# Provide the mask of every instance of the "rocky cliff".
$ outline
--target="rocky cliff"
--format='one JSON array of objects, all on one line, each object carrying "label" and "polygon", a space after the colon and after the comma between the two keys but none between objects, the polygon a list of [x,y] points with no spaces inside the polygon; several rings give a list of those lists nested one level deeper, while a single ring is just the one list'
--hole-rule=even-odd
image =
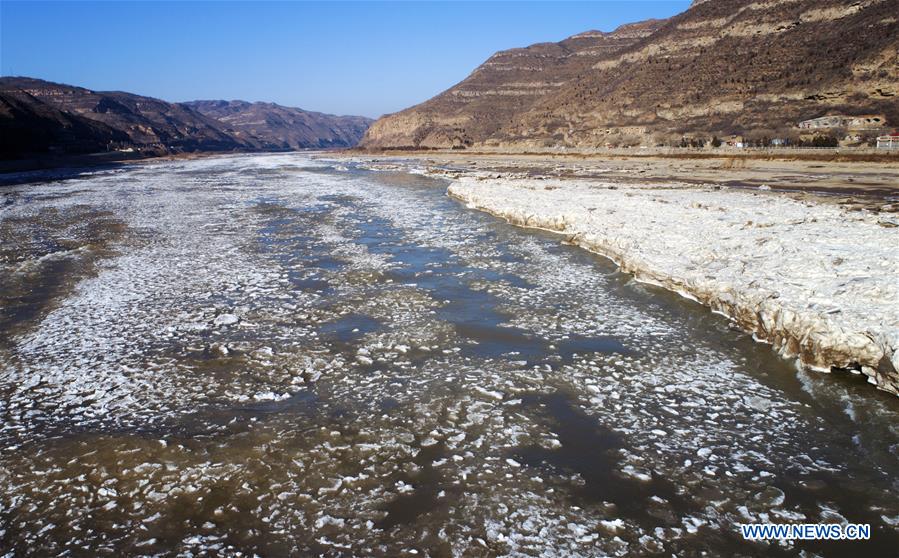
[{"label": "rocky cliff", "polygon": [[621,27],[613,32],[589,31],[571,37],[559,43],[545,43],[498,52],[477,68],[462,82],[424,103],[398,113],[384,117],[373,124],[364,137],[363,144],[368,147],[428,147],[467,146],[496,137],[499,131],[543,100],[558,95],[570,81],[589,71],[594,64],[636,43],[656,30],[664,22],[653,20]]},{"label": "rocky cliff", "polygon": [[257,142],[263,149],[294,149],[356,146],[373,120],[359,116],[339,116],[307,111],[297,108],[259,102],[211,100],[185,103],[190,108],[221,123],[229,132],[248,141]]},{"label": "rocky cliff", "polygon": [[562,41],[500,52],[488,59],[464,81],[428,101],[375,122],[361,143],[366,147],[460,147],[476,145],[543,146],[601,146],[609,144],[653,144],[686,134],[707,135],[787,133],[803,120],[829,114],[880,114],[891,123],[899,123],[899,21],[896,0],[707,0],[694,2],[687,11],[668,20],[627,25],[611,33],[587,32]]}]

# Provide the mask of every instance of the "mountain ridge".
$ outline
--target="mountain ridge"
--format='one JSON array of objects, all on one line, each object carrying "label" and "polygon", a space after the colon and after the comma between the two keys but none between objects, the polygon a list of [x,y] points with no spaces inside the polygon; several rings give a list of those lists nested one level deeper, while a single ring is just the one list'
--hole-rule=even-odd
[{"label": "mountain ridge", "polygon": [[[459,83],[427,101],[403,111],[382,117],[371,126],[362,141],[363,146],[381,146],[426,147],[469,146],[503,125],[504,121],[532,106],[541,98],[581,72],[587,71],[592,63],[611,52],[615,52],[647,36],[665,20],[649,20],[622,25],[612,32],[585,31],[556,43],[542,43],[497,52]],[[398,128],[383,125],[391,119],[403,122]],[[414,128],[411,139],[403,128]],[[491,102],[502,97],[502,103]]]},{"label": "mountain ridge", "polygon": [[0,77],[0,157],[8,159],[33,155],[94,153],[118,150],[132,151],[147,156],[187,152],[261,151],[353,146],[361,137],[371,120],[364,117],[340,117],[267,103],[246,103],[246,107],[253,107],[253,117],[281,124],[252,131],[203,113],[209,102],[174,103],[123,91],[96,91],[82,87],[26,77]]},{"label": "mountain ridge", "polygon": [[182,103],[202,114],[215,119],[237,133],[259,139],[262,149],[291,149],[345,147],[355,146],[373,119],[360,116],[334,115],[285,106],[270,102],[251,102],[240,100],[198,100]]},{"label": "mountain ridge", "polygon": [[[896,56],[899,34],[894,0],[863,0],[849,4],[838,0],[703,0],[673,18],[625,25],[610,33],[585,32],[557,42],[498,52],[473,71],[468,78],[429,100],[378,120],[372,125],[360,145],[367,148],[439,148],[483,146],[555,147],[560,146],[597,147],[611,145],[665,145],[687,136],[740,135],[796,136],[798,122],[829,114],[876,114],[894,125],[899,122],[899,60]],[[532,88],[528,102],[514,100],[510,83],[523,83],[528,76],[539,76],[544,89]],[[516,71],[494,72],[494,64],[512,59],[529,61]],[[492,101],[464,102],[465,96],[484,96],[483,91],[492,91]],[[577,42],[597,41],[586,48]],[[553,52],[569,54],[553,59]]]}]

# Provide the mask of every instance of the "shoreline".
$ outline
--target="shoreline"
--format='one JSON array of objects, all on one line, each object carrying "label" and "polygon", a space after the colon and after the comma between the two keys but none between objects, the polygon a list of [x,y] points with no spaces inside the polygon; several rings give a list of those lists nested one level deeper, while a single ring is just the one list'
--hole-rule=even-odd
[{"label": "shoreline", "polygon": [[436,148],[432,149],[376,148],[353,147],[344,150],[345,155],[363,158],[451,156],[461,158],[510,158],[521,157],[581,160],[639,159],[698,160],[748,160],[804,162],[871,163],[899,164],[899,150],[890,150],[867,147],[863,148],[793,148],[789,147],[755,148],[591,148],[528,149],[475,147],[462,150]]},{"label": "shoreline", "polygon": [[379,160],[370,165],[376,169],[421,172],[451,180],[446,194],[471,208],[484,211],[517,226],[539,229],[563,235],[565,241],[607,258],[633,277],[695,300],[717,313],[723,314],[758,341],[768,343],[781,356],[795,359],[805,368],[825,372],[844,370],[862,374],[880,390],[899,395],[899,260],[899,221],[880,195],[861,205],[813,193],[791,194],[770,189],[743,189],[679,182],[667,185],[588,178],[536,177],[521,173],[476,169],[465,170],[422,163],[417,156],[405,162]]},{"label": "shoreline", "polygon": [[423,166],[465,173],[476,171],[533,178],[548,178],[614,180],[626,183],[654,183],[665,185],[675,182],[699,186],[713,184],[730,189],[767,189],[791,193],[834,196],[861,197],[867,201],[876,200],[899,201],[899,154],[889,155],[882,161],[839,161],[791,158],[782,153],[775,158],[752,153],[729,155],[701,154],[695,157],[688,154],[599,154],[583,155],[548,153],[533,154],[497,153],[468,153],[461,151],[429,151],[366,155],[348,150],[334,155],[342,158],[357,159],[371,163],[398,164],[410,165],[416,163]]},{"label": "shoreline", "polygon": [[636,280],[657,286],[699,303],[731,320],[757,341],[772,345],[773,350],[788,359],[796,358],[800,365],[815,371],[829,373],[836,369],[864,373],[872,385],[886,392],[899,396],[899,376],[895,373],[899,365],[899,345],[893,339],[882,342],[865,340],[871,332],[847,332],[837,327],[828,327],[820,322],[821,316],[808,315],[750,296],[742,296],[738,289],[705,289],[682,279],[660,273],[644,263],[598,238],[578,233],[571,235],[564,226],[560,228],[555,220],[498,209],[466,195],[451,185],[447,192],[449,196],[470,208],[486,212],[516,226],[558,234],[567,237],[564,241],[610,260],[624,272],[633,275]]}]

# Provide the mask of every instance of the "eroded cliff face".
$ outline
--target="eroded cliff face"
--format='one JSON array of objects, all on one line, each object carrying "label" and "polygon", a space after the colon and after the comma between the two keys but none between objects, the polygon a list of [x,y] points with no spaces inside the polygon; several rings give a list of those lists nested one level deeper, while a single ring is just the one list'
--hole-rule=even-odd
[{"label": "eroded cliff face", "polygon": [[611,141],[650,144],[662,138],[688,133],[719,135],[794,129],[799,121],[828,114],[884,114],[889,123],[899,123],[899,19],[896,0],[759,0],[703,0],[674,18],[622,27],[612,33],[587,32],[564,41],[497,53],[464,81],[431,100],[376,122],[362,142],[366,147],[443,147],[477,145],[570,146],[601,146]]},{"label": "eroded cliff face", "polygon": [[544,43],[498,52],[457,85],[426,102],[379,120],[368,130],[363,140],[364,146],[434,147],[467,146],[487,141],[520,115],[529,110],[542,100],[559,94],[569,81],[586,72],[596,63],[648,36],[663,23],[660,19],[623,26],[611,33],[587,31],[558,43]]}]

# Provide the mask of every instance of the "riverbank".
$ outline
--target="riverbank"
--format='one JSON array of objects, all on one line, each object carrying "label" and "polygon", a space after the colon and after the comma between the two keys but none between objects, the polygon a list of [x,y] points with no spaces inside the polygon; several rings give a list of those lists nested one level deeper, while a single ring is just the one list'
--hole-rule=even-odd
[{"label": "riverbank", "polygon": [[[612,180],[617,182],[667,185],[673,182],[701,185],[713,184],[734,189],[768,189],[786,192],[819,193],[862,198],[858,200],[846,199],[845,203],[865,202],[867,198],[899,200],[899,154],[840,152],[806,152],[785,149],[771,152],[739,151],[712,153],[698,151],[668,153],[637,150],[622,150],[605,153],[548,153],[532,154],[498,153],[473,153],[456,151],[401,153],[390,155],[358,157],[363,161],[383,166],[399,162],[412,166],[424,166],[451,170],[492,172],[520,177]],[[348,150],[346,156],[358,155]]]},{"label": "riverbank", "polygon": [[590,161],[595,160],[633,159],[641,160],[656,159],[681,160],[727,160],[848,163],[899,164],[899,151],[868,147],[806,148],[795,147],[741,148],[728,147],[714,148],[647,147],[633,148],[560,148],[528,149],[509,147],[490,147],[480,146],[464,150],[446,149],[417,150],[405,149],[379,149],[349,148],[345,153],[367,158],[411,156],[415,157],[486,158],[492,157],[509,159],[524,158],[547,158]]},{"label": "riverbank", "polygon": [[[620,165],[604,174],[599,166],[581,169],[587,177],[571,176],[571,168],[543,167],[557,176],[539,175],[537,164],[522,168],[519,160],[507,161],[508,169],[484,169],[485,161],[472,160],[465,171],[463,165],[418,168],[418,172],[440,174],[453,180],[447,193],[474,208],[491,213],[517,225],[548,230],[566,235],[567,241],[607,257],[639,279],[676,291],[724,314],[787,358],[796,358],[803,366],[821,371],[844,369],[865,374],[869,382],[890,393],[899,394],[899,225],[892,200],[896,190],[856,191],[856,198],[778,192],[770,186],[728,188],[716,183],[641,181],[638,175],[659,171],[655,166],[624,181]],[[871,177],[891,175],[893,168],[854,169]],[[722,182],[732,181],[733,173],[720,168],[717,178]],[[841,170],[830,168],[831,184],[838,184]],[[374,167],[399,164],[380,160]],[[421,159],[412,160],[408,167],[420,165]]]}]

